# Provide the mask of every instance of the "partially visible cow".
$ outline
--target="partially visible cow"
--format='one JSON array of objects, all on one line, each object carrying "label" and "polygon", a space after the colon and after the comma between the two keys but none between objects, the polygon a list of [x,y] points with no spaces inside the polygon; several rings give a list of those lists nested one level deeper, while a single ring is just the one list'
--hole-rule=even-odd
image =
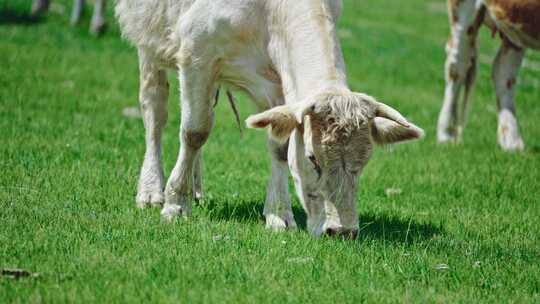
[{"label": "partially visible cow", "polygon": [[[253,128],[268,128],[272,169],[264,211],[267,227],[276,230],[296,228],[288,191],[287,161],[292,173],[297,193],[306,212],[308,229],[315,237],[323,234],[352,236],[358,232],[357,195],[358,178],[371,155],[374,144],[386,144],[420,138],[424,132],[409,122],[397,111],[365,94],[351,92],[347,84],[344,61],[336,34],[336,24],[343,4],[337,0],[185,0],[170,1],[152,0],[119,0],[116,7],[116,12],[123,35],[138,48],[140,72],[140,100],[146,132],[146,152],[140,176],[136,201],[139,207],[164,204],[161,214],[163,219],[168,220],[191,214],[191,200],[202,195],[201,181],[202,149],[214,125],[213,99],[220,84],[245,91],[263,113],[248,117],[247,124]],[[168,67],[179,72],[181,99],[180,149],[177,162],[165,186],[161,158],[161,134],[167,118],[167,101],[169,89],[166,73]]]},{"label": "partially visible cow", "polygon": [[[516,79],[525,53],[526,48],[540,50],[540,0],[448,0],[451,29],[451,33],[447,46],[446,75],[446,87],[444,101],[439,117],[438,126],[438,141],[442,143],[460,141],[465,124],[468,104],[471,90],[475,80],[477,65],[477,37],[479,29],[483,24],[487,26],[492,30],[494,35],[498,32],[502,40],[501,46],[493,64],[492,76],[498,101],[498,143],[505,151],[520,151],[524,149],[524,144],[519,132],[514,100]],[[463,96],[461,105],[459,104],[461,89],[464,88]]]},{"label": "partially visible cow", "polygon": [[[106,27],[105,11],[106,5],[106,0],[95,0],[93,14],[90,26],[90,32],[96,35],[101,35],[105,31]],[[74,0],[74,2],[71,17],[71,24],[75,25],[79,24],[80,20],[85,4],[85,0]],[[36,16],[48,10],[50,4],[50,0],[34,0],[32,6],[31,15]]]}]

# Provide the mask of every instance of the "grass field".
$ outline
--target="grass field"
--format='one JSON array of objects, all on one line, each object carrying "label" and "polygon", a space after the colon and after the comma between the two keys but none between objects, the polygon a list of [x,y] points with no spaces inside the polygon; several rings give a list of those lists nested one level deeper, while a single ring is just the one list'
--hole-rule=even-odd
[{"label": "grass field", "polygon": [[[518,115],[527,150],[521,155],[504,154],[496,145],[496,106],[489,65],[499,43],[490,39],[487,29],[482,31],[480,73],[463,146],[439,146],[435,142],[435,124],[443,93],[444,45],[448,31],[444,1],[347,0],[339,31],[347,63],[350,85],[393,106],[427,131],[427,137],[420,142],[377,150],[361,178],[358,199],[361,232],[358,241],[314,240],[303,230],[280,234],[264,230],[262,211],[269,168],[264,132],[246,131],[242,139],[225,100],[218,106],[217,124],[204,151],[206,200],[194,210],[193,219],[176,225],[161,225],[158,210],[136,210],[134,201],[138,172],[144,152],[143,126],[141,120],[122,116],[122,108],[138,105],[138,73],[136,51],[119,38],[118,27],[112,23],[106,36],[98,40],[87,34],[88,14],[81,28],[68,28],[70,1],[59,1],[54,13],[36,22],[25,17],[31,1],[0,0],[0,225],[0,268],[22,268],[40,274],[37,278],[12,279],[0,276],[0,303],[115,302],[226,303],[345,302],[499,302],[531,303],[540,301],[540,109],[540,54],[529,53],[518,84]],[[174,73],[169,75],[175,86],[170,101],[170,119],[164,135],[164,158],[166,173],[173,168],[178,147],[179,105]],[[240,97],[240,111],[243,119],[255,110],[246,98]],[[304,223],[305,216],[295,197],[294,209],[299,223]],[[386,197],[386,188],[401,188],[401,195]],[[112,22],[112,6],[107,11]]]}]

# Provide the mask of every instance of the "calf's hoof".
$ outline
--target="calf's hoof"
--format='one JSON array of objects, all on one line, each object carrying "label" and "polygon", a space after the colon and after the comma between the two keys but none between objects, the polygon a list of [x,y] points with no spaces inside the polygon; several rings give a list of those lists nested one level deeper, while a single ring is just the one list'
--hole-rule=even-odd
[{"label": "calf's hoof", "polygon": [[183,218],[188,218],[191,214],[191,201],[187,195],[177,193],[169,188],[169,190],[166,190],[166,197],[164,206],[161,212],[161,217],[164,222],[171,222],[176,219]]},{"label": "calf's hoof", "polygon": [[178,205],[170,204],[165,204],[162,210],[161,211],[161,216],[162,222],[167,223],[171,223],[175,221],[176,220],[183,219],[187,219],[191,214],[189,208]]},{"label": "calf's hoof", "polygon": [[147,207],[161,207],[165,201],[165,198],[163,192],[159,190],[155,191],[141,191],[137,194],[136,199],[136,204],[138,208],[143,209]]},{"label": "calf's hoof", "polygon": [[283,216],[279,216],[275,214],[267,214],[266,217],[266,228],[271,230],[274,231],[279,232],[287,230],[293,230],[297,228],[297,225],[292,214],[285,215]]}]

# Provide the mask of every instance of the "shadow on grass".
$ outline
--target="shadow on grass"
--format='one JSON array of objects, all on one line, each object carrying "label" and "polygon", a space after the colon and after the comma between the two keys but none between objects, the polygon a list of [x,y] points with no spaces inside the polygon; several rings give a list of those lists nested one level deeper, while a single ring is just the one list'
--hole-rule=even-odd
[{"label": "shadow on grass", "polygon": [[25,12],[8,8],[4,6],[5,7],[0,7],[0,25],[31,25],[39,23],[43,21],[43,16],[34,16],[36,17],[30,15],[29,11]]},{"label": "shadow on grass", "polygon": [[[373,214],[369,213],[360,215],[360,229],[358,241],[364,241],[375,240],[395,243],[410,244],[424,241],[430,239],[434,236],[445,233],[442,224],[436,225],[432,223],[421,223],[412,218],[408,219],[404,219],[386,214]],[[212,220],[233,221],[248,223],[264,222],[263,212],[264,206],[263,202],[250,200],[238,201],[233,204],[226,200],[208,199],[202,207]],[[293,205],[293,212],[299,228],[305,231],[306,227],[306,215],[303,209],[299,206]]]},{"label": "shadow on grass", "polygon": [[411,244],[427,240],[437,235],[443,234],[444,230],[442,224],[436,225],[432,223],[418,223],[414,218],[404,219],[386,214],[360,214],[360,224],[359,241],[379,240],[394,243]]}]

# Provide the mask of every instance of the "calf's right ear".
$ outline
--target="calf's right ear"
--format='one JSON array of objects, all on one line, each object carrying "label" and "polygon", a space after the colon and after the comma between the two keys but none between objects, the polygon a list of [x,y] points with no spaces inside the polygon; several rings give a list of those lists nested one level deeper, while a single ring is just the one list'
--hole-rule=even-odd
[{"label": "calf's right ear", "polygon": [[287,141],[293,130],[302,122],[299,122],[295,113],[295,109],[287,104],[282,106],[279,106],[258,114],[248,117],[246,121],[247,127],[257,129],[268,127],[271,138],[278,142],[283,143]]}]

